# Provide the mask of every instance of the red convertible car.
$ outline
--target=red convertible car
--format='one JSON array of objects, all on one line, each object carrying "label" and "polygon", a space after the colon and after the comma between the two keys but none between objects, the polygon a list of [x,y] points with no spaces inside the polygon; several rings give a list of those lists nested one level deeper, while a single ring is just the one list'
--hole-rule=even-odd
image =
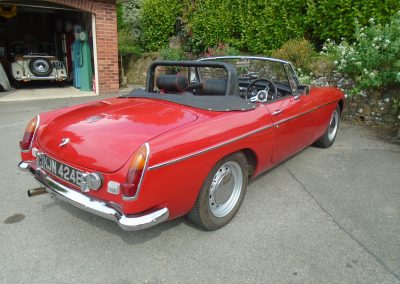
[{"label": "red convertible car", "polygon": [[46,192],[85,210],[114,221],[126,231],[147,228],[164,221],[187,215],[190,221],[206,230],[215,230],[227,224],[237,212],[245,196],[248,181],[312,144],[322,147],[330,147],[334,142],[338,129],[340,115],[344,107],[344,95],[339,89],[328,87],[312,87],[301,85],[291,64],[282,60],[260,57],[239,56],[208,58],[197,61],[159,61],[152,64],[148,70],[146,89],[135,89],[129,94],[40,114],[30,121],[20,142],[22,161],[19,168],[30,172],[43,187],[27,191],[30,196]]}]

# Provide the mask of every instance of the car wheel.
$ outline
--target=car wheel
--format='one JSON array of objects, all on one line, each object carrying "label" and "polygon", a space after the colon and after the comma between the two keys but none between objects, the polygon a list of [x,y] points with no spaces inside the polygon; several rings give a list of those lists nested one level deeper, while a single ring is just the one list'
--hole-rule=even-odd
[{"label": "car wheel", "polygon": [[339,125],[340,117],[340,109],[338,105],[337,107],[333,112],[330,119],[327,129],[323,136],[318,140],[314,143],[317,147],[326,148],[330,147],[334,142],[336,137]]},{"label": "car wheel", "polygon": [[21,89],[26,85],[22,82],[14,79],[12,75],[11,78],[10,82],[12,86],[13,87],[15,88],[13,89]]},{"label": "car wheel", "polygon": [[52,73],[53,69],[53,65],[52,64],[48,59],[44,58],[32,58],[29,63],[29,68],[30,70],[35,76],[40,77],[44,77],[48,76]]},{"label": "car wheel", "polygon": [[248,182],[248,178],[247,161],[243,153],[235,153],[219,161],[213,168],[208,175],[200,191],[193,208],[188,214],[189,220],[194,224],[206,230],[216,230],[227,224],[235,215],[239,209],[244,198]]}]

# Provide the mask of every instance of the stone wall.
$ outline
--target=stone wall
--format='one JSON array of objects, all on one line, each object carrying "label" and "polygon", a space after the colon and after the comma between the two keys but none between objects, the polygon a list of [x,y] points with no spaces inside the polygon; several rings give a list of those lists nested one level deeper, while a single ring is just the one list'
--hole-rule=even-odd
[{"label": "stone wall", "polygon": [[149,53],[145,53],[139,58],[135,56],[131,55],[126,56],[123,58],[123,62],[124,74],[126,78],[126,82],[129,84],[142,85],[146,85],[146,77],[148,68],[152,62],[158,59],[160,54],[157,52],[153,52]]},{"label": "stone wall", "polygon": [[[346,106],[344,114],[344,117],[367,125],[383,127],[398,132],[400,138],[400,107],[396,107],[396,101],[400,100],[400,88],[394,88],[381,92],[374,90],[366,91],[356,96],[352,96],[346,95]],[[344,77],[338,73],[333,72],[330,74],[325,74],[319,77],[312,82],[312,85],[323,86],[334,86],[340,88],[347,94],[349,89],[354,88],[354,83],[349,79]]]}]

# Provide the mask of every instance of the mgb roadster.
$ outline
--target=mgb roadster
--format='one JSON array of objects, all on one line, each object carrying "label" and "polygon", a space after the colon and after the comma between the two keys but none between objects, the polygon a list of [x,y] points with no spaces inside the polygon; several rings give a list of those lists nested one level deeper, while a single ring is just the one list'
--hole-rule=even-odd
[{"label": "mgb roadster", "polygon": [[28,123],[20,145],[22,160],[18,167],[29,172],[43,187],[27,191],[30,196],[46,192],[77,207],[114,221],[124,230],[144,229],[164,221],[186,215],[191,222],[206,230],[216,230],[227,224],[237,213],[244,198],[249,180],[257,176],[312,144],[325,148],[333,145],[338,129],[340,116],[344,107],[344,95],[339,89],[331,87],[311,87],[300,83],[290,62],[271,58],[244,56],[204,58],[197,61],[156,61],[149,67],[145,89],[137,89],[125,95],[39,114]]}]

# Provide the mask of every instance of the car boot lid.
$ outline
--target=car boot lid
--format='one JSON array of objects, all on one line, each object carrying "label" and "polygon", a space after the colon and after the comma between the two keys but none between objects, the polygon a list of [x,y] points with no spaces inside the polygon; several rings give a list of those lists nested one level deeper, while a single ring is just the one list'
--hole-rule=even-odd
[{"label": "car boot lid", "polygon": [[60,161],[104,172],[115,172],[124,165],[131,156],[141,145],[155,137],[197,119],[196,114],[187,109],[172,104],[142,99],[129,100],[109,99],[78,108],[59,116],[49,123],[43,130],[38,133],[38,140],[39,148],[52,157]]}]

